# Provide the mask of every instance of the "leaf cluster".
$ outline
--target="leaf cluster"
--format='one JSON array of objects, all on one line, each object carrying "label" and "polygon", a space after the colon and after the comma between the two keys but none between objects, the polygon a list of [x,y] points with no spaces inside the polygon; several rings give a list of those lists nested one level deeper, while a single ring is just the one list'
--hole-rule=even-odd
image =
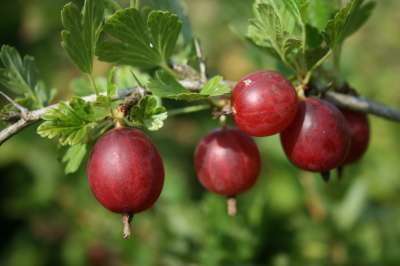
[{"label": "leaf cluster", "polygon": [[0,84],[16,95],[18,97],[14,100],[23,106],[24,106],[30,109],[43,107],[47,105],[55,95],[55,90],[48,91],[43,81],[40,80],[38,76],[38,71],[33,57],[27,55],[22,58],[16,49],[7,45],[2,45],[0,52]]},{"label": "leaf cluster", "polygon": [[[148,130],[157,130],[161,128],[168,115],[167,109],[162,105],[162,99],[185,101],[200,101],[230,93],[230,89],[221,76],[214,76],[205,83],[196,84],[199,89],[188,89],[178,80],[182,74],[172,67],[172,62],[192,62],[195,52],[190,25],[179,0],[148,0],[143,2],[162,9],[142,8],[122,8],[113,0],[85,0],[82,8],[72,2],[65,5],[61,13],[63,28],[61,34],[63,47],[73,62],[85,76],[74,80],[72,86],[75,97],[69,102],[61,102],[57,108],[51,108],[43,117],[44,122],[36,129],[40,136],[58,140],[61,145],[70,145],[62,159],[66,164],[66,173],[75,172],[84,158],[89,144],[112,126],[113,120],[117,119],[115,110],[121,102],[115,101],[118,90],[140,87],[145,91],[128,111],[124,120],[128,126],[141,127]],[[250,21],[247,34],[249,40],[281,61],[296,74],[300,81],[325,61],[331,53],[339,54],[344,41],[361,27],[371,13],[375,3],[362,0],[351,0],[344,7],[338,8],[333,1],[317,0],[256,0],[253,7],[254,16]],[[52,95],[38,78],[37,71],[33,58],[29,56],[22,58],[13,47],[3,46],[0,52],[0,83],[18,96],[15,100],[30,108],[40,108],[48,105]],[[95,59],[116,65],[109,72],[108,77],[93,78],[93,64]],[[97,97],[95,102],[88,102],[79,97],[90,95],[94,88]],[[184,49],[176,52],[179,40],[183,40]],[[187,66],[197,75],[195,67]]]},{"label": "leaf cluster", "polygon": [[284,0],[280,1],[268,0],[256,0],[254,4],[254,16],[250,21],[248,29],[247,36],[251,42],[263,49],[276,58],[299,76],[303,76],[308,72],[318,67],[332,51],[339,51],[345,39],[358,30],[369,17],[374,6],[374,2],[366,2],[363,0],[351,0],[343,7],[337,9],[333,1],[307,0]]}]

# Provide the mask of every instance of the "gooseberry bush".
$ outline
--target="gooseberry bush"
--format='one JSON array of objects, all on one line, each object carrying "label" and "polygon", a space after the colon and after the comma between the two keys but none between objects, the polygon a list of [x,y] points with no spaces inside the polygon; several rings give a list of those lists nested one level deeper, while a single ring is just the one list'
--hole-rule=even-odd
[{"label": "gooseberry bush", "polygon": [[[208,190],[228,198],[228,213],[234,216],[236,209],[234,197],[255,185],[263,164],[268,164],[268,158],[262,158],[252,137],[267,137],[279,133],[283,151],[295,166],[304,170],[320,173],[328,181],[329,172],[359,160],[367,149],[369,138],[369,124],[366,112],[384,115],[378,109],[370,110],[353,103],[358,99],[354,90],[350,89],[340,74],[340,59],[344,41],[364,24],[374,7],[373,1],[351,0],[342,6],[329,1],[295,0],[254,0],[253,13],[242,39],[277,60],[277,70],[261,70],[246,75],[238,82],[225,80],[221,75],[208,76],[205,58],[200,42],[190,28],[189,20],[183,12],[179,1],[167,0],[163,4],[139,5],[139,1],[131,1],[131,6],[123,6],[112,0],[85,0],[82,8],[71,2],[62,9],[61,45],[83,75],[74,81],[74,95],[66,101],[54,102],[57,91],[41,80],[32,57],[22,56],[12,47],[3,44],[0,54],[0,84],[16,97],[10,98],[4,90],[1,94],[10,102],[2,108],[1,119],[9,124],[0,133],[1,143],[32,123],[40,121],[37,132],[41,137],[55,140],[59,145],[68,147],[63,159],[66,174],[76,172],[85,158],[89,158],[87,168],[88,182],[95,197],[106,209],[123,215],[125,238],[130,235],[129,224],[133,215],[152,207],[162,191],[164,176],[163,162],[157,148],[144,132],[162,130],[165,120],[172,116],[209,109],[210,119],[218,119],[220,127],[200,140],[194,152],[194,168],[201,184]],[[109,63],[110,69],[106,77],[93,77],[93,60]],[[167,109],[163,104],[164,99],[186,102],[188,106],[178,109]],[[156,6],[168,7],[159,11]]]}]

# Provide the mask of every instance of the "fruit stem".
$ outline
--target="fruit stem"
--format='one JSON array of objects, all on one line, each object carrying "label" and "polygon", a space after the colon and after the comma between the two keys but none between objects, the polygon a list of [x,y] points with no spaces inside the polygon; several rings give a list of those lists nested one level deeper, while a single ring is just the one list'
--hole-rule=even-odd
[{"label": "fruit stem", "polygon": [[116,120],[115,124],[115,128],[123,128],[124,127],[122,122],[120,121],[122,120]]},{"label": "fruit stem", "polygon": [[302,84],[299,85],[295,87],[297,88],[295,88],[298,96],[301,100],[304,100],[306,98],[305,95],[305,86]]},{"label": "fruit stem", "polygon": [[133,216],[133,214],[123,214],[122,218],[123,226],[123,237],[124,239],[128,239],[130,237],[131,233],[131,223]]},{"label": "fruit stem", "polygon": [[115,128],[123,128],[124,126],[124,122],[123,122],[125,114],[124,108],[126,107],[122,106],[122,105],[118,107],[115,112],[114,115]]},{"label": "fruit stem", "polygon": [[227,118],[226,115],[222,114],[224,115],[222,115],[219,117],[219,121],[222,127],[225,128],[227,127],[227,120],[226,122]]},{"label": "fruit stem", "polygon": [[237,207],[236,198],[234,197],[229,197],[227,200],[227,212],[229,216],[235,216],[237,212]]}]

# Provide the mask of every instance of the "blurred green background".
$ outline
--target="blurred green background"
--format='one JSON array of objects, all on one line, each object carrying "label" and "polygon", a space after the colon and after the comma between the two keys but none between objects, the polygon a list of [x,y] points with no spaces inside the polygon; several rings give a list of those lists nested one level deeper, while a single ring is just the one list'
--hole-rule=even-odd
[{"label": "blurred green background", "polygon": [[[0,265],[22,266],[27,265],[168,265],[272,265],[276,266],[299,265],[400,265],[400,125],[370,116],[372,138],[368,152],[361,162],[345,169],[345,178],[325,184],[318,175],[298,171],[284,156],[277,137],[261,138],[256,140],[262,153],[263,171],[257,184],[252,190],[238,197],[238,217],[227,217],[224,198],[206,192],[197,182],[192,161],[194,147],[200,138],[219,124],[206,112],[168,119],[164,128],[157,132],[150,134],[163,156],[166,170],[166,180],[162,194],[154,209],[135,216],[133,224],[134,237],[127,241],[122,239],[120,216],[109,212],[98,204],[89,190],[84,166],[75,175],[63,175],[62,154],[55,143],[37,136],[34,125],[0,147]],[[372,99],[400,108],[400,0],[380,0],[370,21],[346,43],[342,60],[343,74],[360,93]],[[80,75],[60,46],[60,11],[66,0],[2,0],[0,6],[0,43],[16,46],[22,54],[28,53],[35,56],[44,79],[59,90],[57,99],[66,99],[71,95],[70,80]],[[273,61],[248,45],[235,32],[246,26],[246,21],[251,12],[251,0],[186,0],[186,6],[194,30],[204,45],[210,74],[221,73],[227,79],[236,80],[255,69],[275,67]],[[96,75],[103,75],[109,66],[96,62]]]}]

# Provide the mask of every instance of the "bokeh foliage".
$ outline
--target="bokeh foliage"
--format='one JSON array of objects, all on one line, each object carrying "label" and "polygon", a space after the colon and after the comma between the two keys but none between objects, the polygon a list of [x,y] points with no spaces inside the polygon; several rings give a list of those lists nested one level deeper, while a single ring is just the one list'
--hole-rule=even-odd
[{"label": "bokeh foliage", "polygon": [[[256,187],[239,198],[239,215],[233,219],[227,216],[225,209],[225,199],[206,192],[196,180],[192,160],[194,147],[199,139],[218,124],[207,111],[168,119],[163,129],[154,133],[149,133],[160,150],[166,167],[166,182],[160,199],[153,210],[136,216],[134,220],[134,237],[127,242],[121,238],[120,217],[105,210],[96,202],[89,189],[84,166],[74,175],[63,175],[62,154],[52,142],[38,137],[33,126],[0,147],[1,192],[0,197],[0,227],[2,239],[0,250],[0,265],[255,265],[397,265],[400,261],[400,205],[399,125],[371,117],[372,139],[369,150],[362,162],[346,169],[343,180],[325,184],[318,175],[298,171],[285,158],[277,137],[257,139],[263,158],[263,172]],[[400,2],[394,0],[379,1],[370,21],[360,31],[348,40],[342,54],[342,75],[364,96],[395,106],[400,106],[400,95],[398,91],[400,64],[400,43],[398,28]],[[61,24],[59,11],[66,2],[59,0],[7,0],[0,4],[0,43],[16,46],[20,52],[34,55],[42,77],[54,87],[59,88],[58,99],[64,99],[71,95],[70,79],[79,75],[60,45]],[[236,80],[248,72],[262,68],[275,68],[275,62],[241,39],[237,33],[243,31],[251,12],[251,1],[211,0],[192,1],[187,0],[186,4],[192,26],[204,45],[210,74],[221,74],[228,79]],[[109,66],[96,61],[93,67],[95,75],[105,74]],[[167,101],[165,105],[180,107],[176,102]],[[154,0],[151,4],[161,4]]]}]

